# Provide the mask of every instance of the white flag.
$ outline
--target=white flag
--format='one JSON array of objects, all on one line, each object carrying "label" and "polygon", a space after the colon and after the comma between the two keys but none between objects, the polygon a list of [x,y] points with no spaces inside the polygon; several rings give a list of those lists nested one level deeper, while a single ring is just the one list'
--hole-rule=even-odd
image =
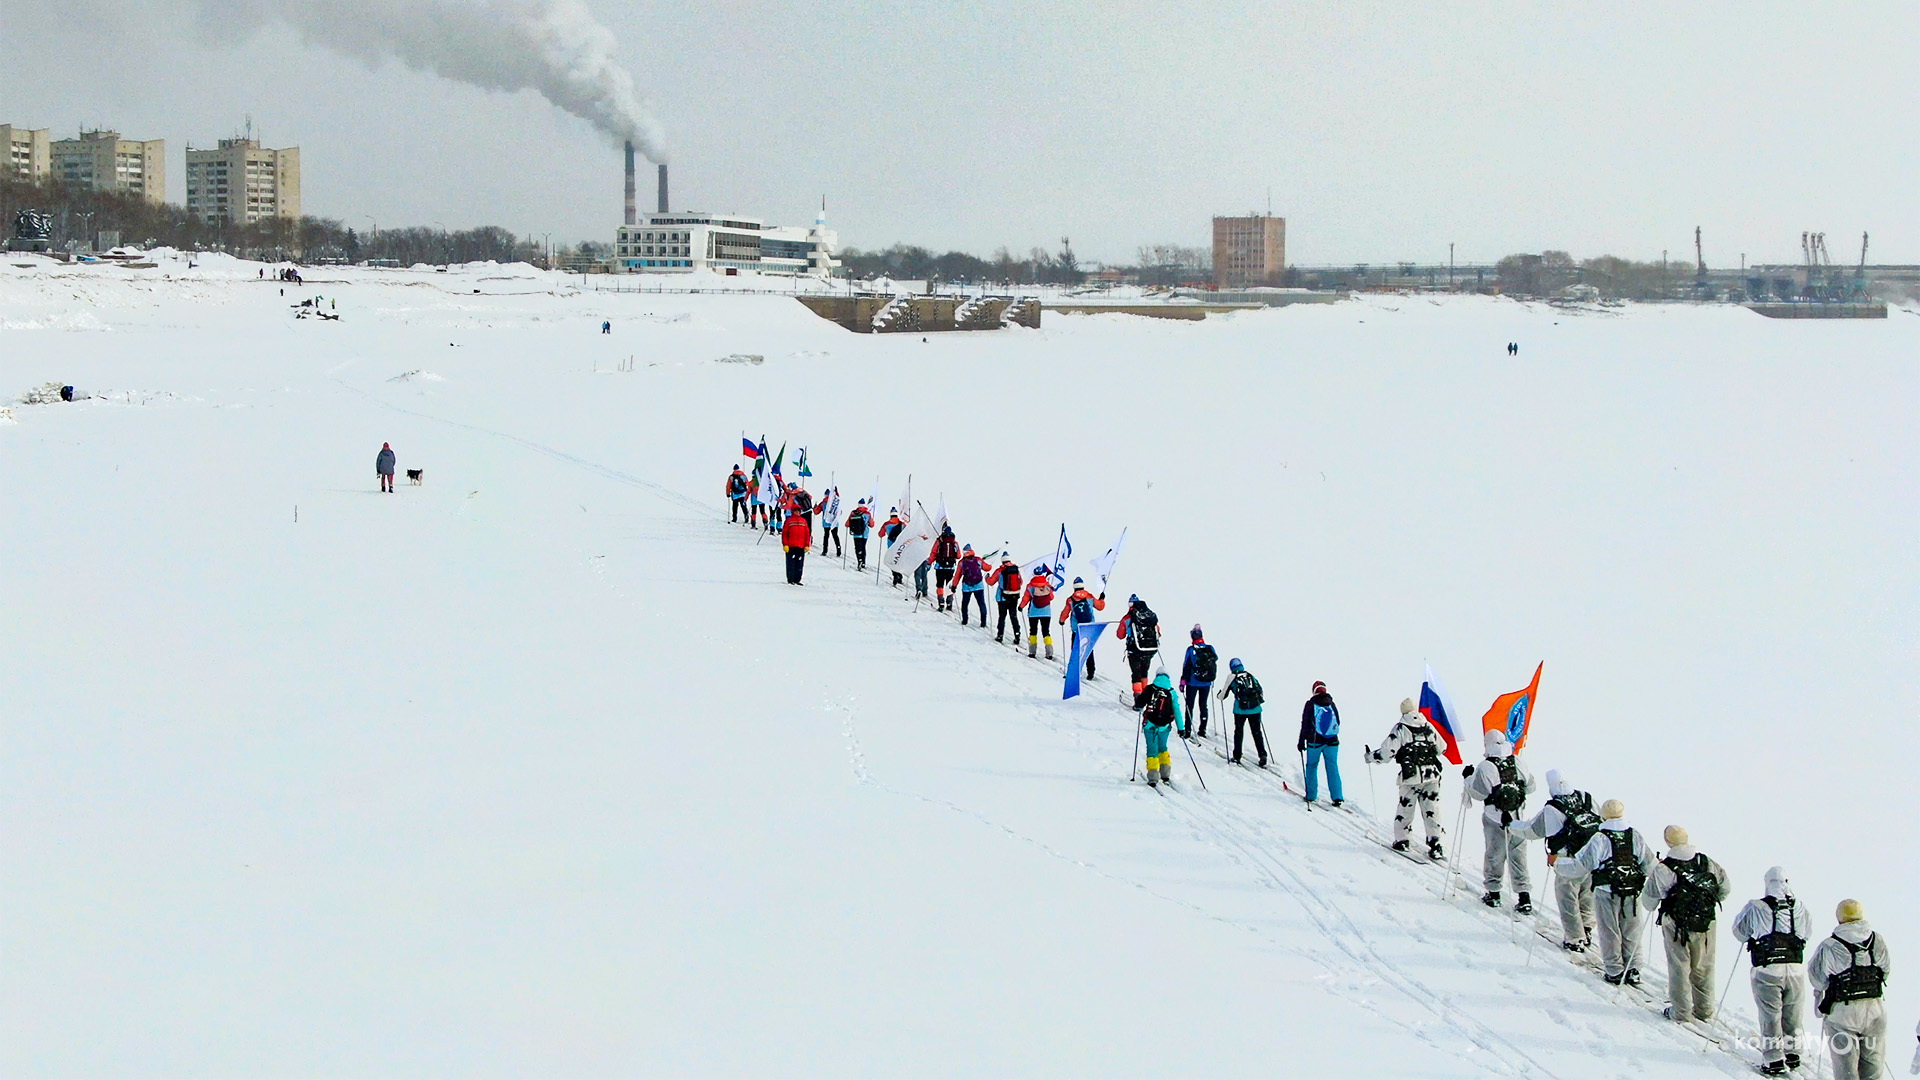
[{"label": "white flag", "polygon": [[1116,562],[1122,551],[1126,540],[1127,530],[1123,527],[1123,532],[1115,543],[1105,553],[1090,560],[1091,564],[1099,575],[1101,587],[1100,591],[1104,593]]},{"label": "white flag", "polygon": [[903,522],[911,520],[911,477],[909,476],[903,489],[894,507],[895,512],[899,514]]}]

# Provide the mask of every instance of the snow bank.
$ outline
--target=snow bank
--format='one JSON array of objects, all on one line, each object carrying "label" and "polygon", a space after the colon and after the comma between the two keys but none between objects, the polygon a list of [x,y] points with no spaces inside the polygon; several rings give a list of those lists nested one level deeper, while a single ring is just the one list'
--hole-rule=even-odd
[{"label": "snow bank", "polygon": [[[347,273],[321,288],[343,315],[323,336],[294,323],[277,286],[207,266],[171,279],[0,270],[0,317],[95,317],[117,347],[9,351],[15,378],[173,393],[173,409],[23,409],[0,436],[0,507],[0,559],[36,572],[9,578],[0,673],[0,859],[0,1073],[1137,1073],[1605,1076],[1724,1075],[1740,1063],[1607,989],[1516,924],[1369,841],[1365,769],[1344,761],[1357,817],[1305,811],[1271,775],[1225,767],[1214,743],[1194,747],[1207,792],[1178,748],[1172,796],[1126,784],[1133,722],[1106,690],[1061,703],[1057,672],[821,559],[790,589],[768,544],[723,521],[719,485],[743,434],[807,449],[819,483],[945,501],[964,540],[1039,554],[1065,520],[1081,561],[1130,528],[1113,591],[1148,596],[1171,628],[1195,623],[1263,679],[1283,755],[1292,704],[1323,678],[1344,709],[1348,747],[1378,740],[1431,661],[1470,714],[1546,662],[1529,760],[1627,806],[1643,830],[1678,822],[1733,874],[1737,903],[1779,862],[1817,913],[1856,895],[1896,949],[1920,936],[1903,850],[1861,822],[1895,821],[1913,751],[1920,445],[1909,422],[1919,321],[1794,326],[1717,308],[1635,308],[1591,317],[1498,301],[1376,298],[1203,321],[1057,320],[1026,334],[851,335],[783,297],[545,292],[472,296],[478,274]],[[371,460],[385,441],[428,482],[378,495]],[[1908,1017],[1920,999],[1896,978],[1890,1011]]]}]

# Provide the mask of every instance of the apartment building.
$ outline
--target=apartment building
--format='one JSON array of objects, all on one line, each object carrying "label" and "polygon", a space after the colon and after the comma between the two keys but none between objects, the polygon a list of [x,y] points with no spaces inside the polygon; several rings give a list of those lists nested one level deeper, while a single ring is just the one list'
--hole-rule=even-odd
[{"label": "apartment building", "polygon": [[53,141],[50,146],[50,175],[54,180],[72,186],[137,195],[152,203],[163,203],[166,197],[164,140],[123,140],[118,132],[107,130],[82,131],[76,139]]},{"label": "apartment building", "polygon": [[189,214],[209,224],[249,225],[273,217],[296,220],[301,216],[300,150],[296,147],[280,149],[263,148],[257,138],[222,138],[214,149],[186,148],[186,208]]},{"label": "apartment building", "polygon": [[0,176],[10,179],[34,182],[44,181],[50,175],[50,141],[48,129],[28,129],[0,123],[0,150],[4,150],[4,157],[0,157]]},{"label": "apartment building", "polygon": [[1241,217],[1213,217],[1213,253],[1214,283],[1217,288],[1237,288],[1279,284],[1285,268],[1285,219],[1270,215],[1250,215]]}]

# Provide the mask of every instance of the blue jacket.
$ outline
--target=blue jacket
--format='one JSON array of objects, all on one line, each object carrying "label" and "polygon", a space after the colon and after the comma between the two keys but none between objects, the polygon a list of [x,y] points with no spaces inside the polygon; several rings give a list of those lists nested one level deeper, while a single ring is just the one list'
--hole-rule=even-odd
[{"label": "blue jacket", "polygon": [[391,449],[383,448],[376,457],[376,471],[378,475],[391,476],[395,474],[395,454]]}]

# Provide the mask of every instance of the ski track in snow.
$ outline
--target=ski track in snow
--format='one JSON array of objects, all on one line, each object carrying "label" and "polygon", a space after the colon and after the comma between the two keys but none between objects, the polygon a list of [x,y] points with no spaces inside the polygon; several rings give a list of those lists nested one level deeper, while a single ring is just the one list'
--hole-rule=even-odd
[{"label": "ski track in snow", "polygon": [[[1262,888],[1285,896],[1318,928],[1331,950],[1278,937],[1251,922],[1214,913],[1198,904],[1110,870],[979,811],[944,798],[894,787],[872,776],[855,726],[856,693],[850,689],[843,700],[828,698],[822,710],[842,713],[840,732],[855,783],[959,815],[1094,876],[1137,891],[1207,920],[1257,935],[1273,947],[1321,966],[1324,989],[1403,1028],[1422,1042],[1478,1069],[1496,1065],[1502,1075],[1560,1076],[1545,1061],[1449,1002],[1447,997],[1381,954],[1350,915],[1305,876],[1325,877],[1341,895],[1352,895],[1352,878],[1324,868],[1312,855],[1301,859],[1304,871],[1281,857],[1294,850],[1294,840],[1235,809],[1226,799],[1184,782],[1171,797],[1156,800],[1163,814],[1186,827],[1195,840],[1214,847]],[[403,407],[335,377],[342,388],[393,411],[502,440],[650,494],[701,519],[725,522],[720,509],[657,483],[516,434]],[[1067,735],[1099,774],[1112,775],[1117,766],[1111,755],[1089,746],[1087,726],[1064,724],[1058,703],[1044,703],[1063,660],[1046,661],[1046,685],[1036,687],[1029,674],[1034,663],[1008,665],[998,656],[978,670],[1015,698],[1035,701],[1028,709],[1051,733]],[[896,625],[914,627],[919,633],[894,638],[911,654],[946,657],[961,640],[976,646],[984,639],[962,632],[944,615],[931,626],[891,588],[877,594],[862,589],[847,594]],[[1488,969],[1512,995],[1553,993],[1541,1006],[1545,1014],[1596,1054],[1618,1049],[1619,1032],[1589,1021],[1583,1033],[1568,1014],[1579,1009],[1560,987],[1522,987]],[[1627,992],[1584,977],[1591,1000],[1652,1015],[1663,1029],[1694,1052],[1719,1048],[1745,1072],[1750,1065],[1716,1037],[1666,1022],[1650,995],[1635,1007]],[[1360,852],[1378,845],[1372,820],[1302,805],[1293,810]],[[1436,1037],[1430,1026],[1378,1011],[1365,987],[1384,984],[1467,1042],[1467,1048]],[[1279,770],[1234,769],[1210,741],[1202,744],[1221,765],[1215,777],[1234,775],[1276,797],[1283,807],[1296,799]],[[1448,905],[1466,916],[1481,915],[1492,927],[1503,921],[1510,936],[1521,920],[1480,910],[1462,873],[1467,902]],[[1103,711],[1133,725],[1132,712],[1116,702]],[[588,569],[604,578],[604,555],[586,556]],[[832,560],[809,558],[817,585],[820,570],[837,568]],[[1429,942],[1425,921],[1414,922],[1416,940]],[[759,559],[760,537],[755,532],[746,557]],[[1461,964],[1482,960],[1460,944]],[[1733,1031],[1722,1018],[1714,1023],[1731,1037],[1753,1034]],[[1114,732],[1095,728],[1101,746],[1108,745]],[[1423,872],[1412,864],[1396,868],[1407,874]],[[946,638],[937,644],[928,636],[937,628]],[[1650,968],[1658,949],[1643,950]],[[1540,936],[1538,913],[1528,929]],[[1404,859],[1383,850],[1380,861]],[[1262,846],[1277,842],[1278,856]],[[1447,863],[1442,875],[1460,873]]]}]

